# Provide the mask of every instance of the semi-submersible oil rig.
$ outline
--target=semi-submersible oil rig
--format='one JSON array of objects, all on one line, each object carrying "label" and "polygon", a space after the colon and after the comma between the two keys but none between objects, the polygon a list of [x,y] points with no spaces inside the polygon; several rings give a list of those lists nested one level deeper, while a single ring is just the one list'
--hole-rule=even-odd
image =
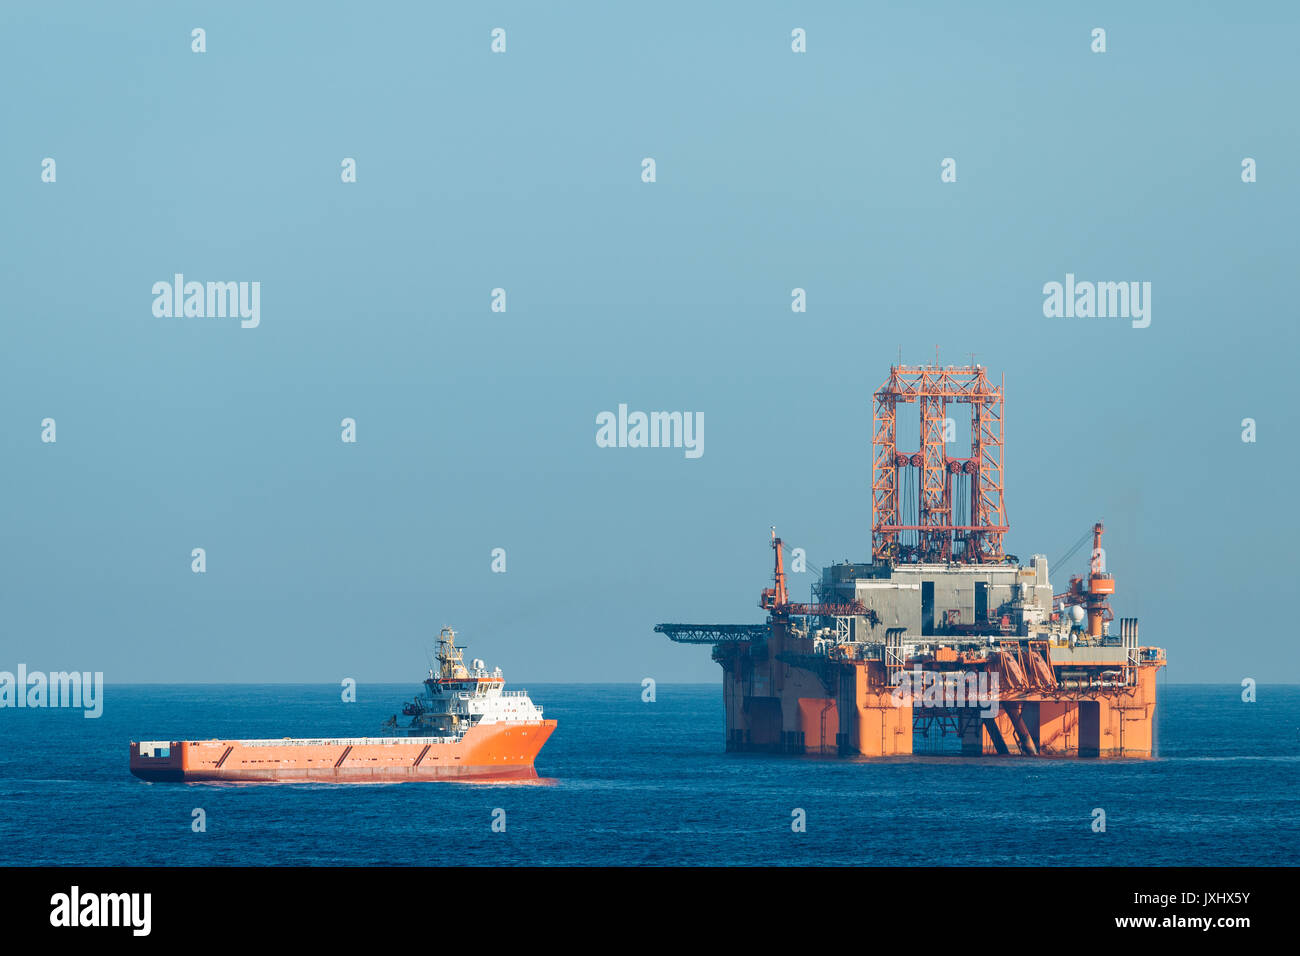
[{"label": "semi-submersible oil rig", "polygon": [[[1064,593],[1053,593],[1045,555],[1034,555],[1027,567],[1002,550],[1007,525],[1003,500],[1003,385],[994,386],[983,366],[895,366],[874,397],[871,563],[838,563],[822,570],[810,604],[789,601],[782,541],[773,533],[775,585],[762,591],[758,605],[770,613],[765,624],[660,624],[654,629],[681,643],[710,644],[723,670],[728,750],[890,756],[914,753],[914,741],[946,742],[961,753],[1123,757],[1153,757],[1157,671],[1166,663],[1162,648],[1140,646],[1137,619],[1121,619],[1115,635],[1108,600],[1116,585],[1105,567],[1101,522],[1076,543],[1075,551],[1092,538],[1092,557],[1087,575],[1074,575]],[[898,405],[920,405],[919,452],[898,449]],[[970,457],[948,455],[955,431],[949,405],[970,406]]]}]

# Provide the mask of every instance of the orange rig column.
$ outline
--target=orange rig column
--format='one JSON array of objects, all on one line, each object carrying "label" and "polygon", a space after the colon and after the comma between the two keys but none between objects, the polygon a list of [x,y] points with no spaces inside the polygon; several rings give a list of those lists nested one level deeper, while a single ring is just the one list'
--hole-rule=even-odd
[{"label": "orange rig column", "polygon": [[[1002,550],[1007,527],[1003,499],[1003,387],[992,384],[983,366],[898,366],[875,394],[872,466],[872,552],[870,561],[837,563],[819,571],[809,604],[790,601],[781,539],[772,530],[773,584],[759,595],[767,620],[756,624],[661,624],[654,629],[680,643],[712,644],[714,659],[722,666],[727,750],[889,757],[938,748],[965,755],[1148,757],[1155,756],[1156,672],[1166,663],[1163,649],[1139,644],[1137,619],[1121,619],[1118,634],[1111,634],[1114,578],[1107,570],[1100,521],[1075,543],[1065,561],[1092,539],[1087,576],[1074,575],[1066,592],[1053,594],[1045,555],[1035,554],[1027,565]],[[969,405],[970,453],[954,457],[945,438],[951,405]],[[897,405],[918,404],[922,448],[910,453],[897,447]]]}]

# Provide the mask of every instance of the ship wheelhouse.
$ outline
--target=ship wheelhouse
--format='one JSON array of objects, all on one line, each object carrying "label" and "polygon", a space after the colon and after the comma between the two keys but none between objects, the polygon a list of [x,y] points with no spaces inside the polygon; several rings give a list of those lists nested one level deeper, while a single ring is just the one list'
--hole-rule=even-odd
[{"label": "ship wheelhouse", "polygon": [[542,720],[542,711],[528,697],[525,691],[506,692],[500,667],[489,671],[482,660],[474,659],[466,666],[463,657],[463,649],[455,644],[455,631],[444,627],[439,634],[436,657],[438,665],[424,681],[425,693],[404,707],[402,712],[413,719],[404,732],[411,736],[437,736],[457,740],[477,724]]}]

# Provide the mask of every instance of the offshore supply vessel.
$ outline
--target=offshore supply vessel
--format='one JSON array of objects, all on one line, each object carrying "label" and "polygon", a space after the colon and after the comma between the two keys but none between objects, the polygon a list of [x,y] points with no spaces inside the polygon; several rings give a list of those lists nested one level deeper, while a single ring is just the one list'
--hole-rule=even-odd
[{"label": "offshore supply vessel", "polygon": [[[1002,549],[1008,527],[1003,499],[1003,403],[1005,384],[994,385],[983,366],[897,365],[874,396],[872,443],[872,551],[869,563],[838,563],[821,570],[810,604],[790,601],[781,539],[773,532],[774,586],[762,591],[758,605],[770,614],[762,624],[659,624],[655,630],[680,643],[710,644],[723,673],[727,750],[889,756],[947,749],[967,755],[1004,754],[1147,758],[1155,755],[1156,673],[1166,663],[1163,649],[1140,645],[1137,618],[1121,619],[1116,635],[1109,603],[1116,581],[1107,571],[1099,521],[1074,544],[1073,554],[1091,538],[1092,554],[1087,575],[1074,575],[1065,591],[1053,594],[1045,555],[1034,555],[1027,566]],[[919,450],[898,448],[898,405],[920,404]],[[956,432],[949,405],[969,405],[970,454],[961,458],[947,454]]]},{"label": "offshore supply vessel", "polygon": [[558,723],[543,718],[542,708],[532,702],[526,691],[506,691],[500,667],[489,672],[481,659],[466,666],[452,628],[443,628],[438,638],[436,670],[430,670],[422,694],[402,708],[411,721],[400,729],[395,714],[386,725],[395,732],[390,736],[357,738],[164,741],[130,742],[130,773],[151,781],[197,781],[370,783],[455,779],[466,780],[535,778],[534,760]]}]

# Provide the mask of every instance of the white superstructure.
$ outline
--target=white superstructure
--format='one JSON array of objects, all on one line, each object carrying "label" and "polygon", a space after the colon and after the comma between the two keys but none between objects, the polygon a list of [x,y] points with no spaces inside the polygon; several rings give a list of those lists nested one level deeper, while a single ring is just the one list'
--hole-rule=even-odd
[{"label": "white superstructure", "polygon": [[505,691],[501,668],[496,668],[489,672],[482,660],[472,660],[470,668],[464,665],[461,649],[455,646],[455,632],[450,628],[443,628],[439,636],[437,657],[439,665],[424,682],[425,691],[404,708],[403,713],[413,718],[405,733],[414,736],[432,735],[459,739],[474,725],[542,721],[542,708],[532,702],[526,691]]}]

